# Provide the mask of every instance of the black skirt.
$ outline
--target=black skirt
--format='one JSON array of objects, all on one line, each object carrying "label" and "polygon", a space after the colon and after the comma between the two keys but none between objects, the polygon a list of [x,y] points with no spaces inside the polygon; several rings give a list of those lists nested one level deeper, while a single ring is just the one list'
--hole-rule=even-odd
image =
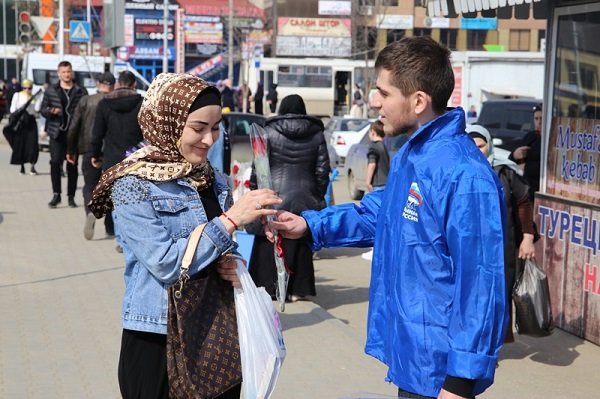
[{"label": "black skirt", "polygon": [[[306,296],[312,296],[316,295],[313,254],[306,240],[292,240],[284,239],[283,243],[285,263],[290,272],[287,291],[287,295]],[[275,297],[277,282],[277,273],[275,264],[274,249],[274,245],[270,242],[264,236],[256,235],[251,256],[249,270],[251,276],[257,287],[263,286],[272,297]]]},{"label": "black skirt", "polygon": [[34,164],[37,163],[39,155],[38,132],[36,120],[32,115],[27,114],[20,126],[19,130],[13,134],[12,152],[10,164],[17,165],[28,163]]}]

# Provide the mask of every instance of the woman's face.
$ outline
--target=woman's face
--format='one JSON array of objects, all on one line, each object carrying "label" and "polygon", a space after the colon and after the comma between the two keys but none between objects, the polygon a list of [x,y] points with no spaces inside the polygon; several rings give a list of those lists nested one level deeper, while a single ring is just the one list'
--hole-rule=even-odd
[{"label": "woman's face", "polygon": [[487,157],[489,153],[489,147],[487,142],[483,139],[479,137],[475,137],[477,138],[474,138],[475,143],[480,150],[486,158],[488,158]]},{"label": "woman's face", "polygon": [[201,164],[207,160],[208,151],[212,145],[219,137],[219,125],[222,119],[221,105],[211,105],[205,106],[189,114],[181,137],[180,152],[187,161],[194,165]]}]

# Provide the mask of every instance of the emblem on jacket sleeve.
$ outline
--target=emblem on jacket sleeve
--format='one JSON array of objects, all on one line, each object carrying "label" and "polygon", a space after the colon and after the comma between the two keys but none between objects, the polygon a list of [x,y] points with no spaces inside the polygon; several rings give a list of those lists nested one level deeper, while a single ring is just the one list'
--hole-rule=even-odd
[{"label": "emblem on jacket sleeve", "polygon": [[406,219],[411,221],[418,222],[419,221],[417,209],[422,203],[422,197],[417,183],[413,182],[410,187],[407,200],[404,208],[402,216]]}]

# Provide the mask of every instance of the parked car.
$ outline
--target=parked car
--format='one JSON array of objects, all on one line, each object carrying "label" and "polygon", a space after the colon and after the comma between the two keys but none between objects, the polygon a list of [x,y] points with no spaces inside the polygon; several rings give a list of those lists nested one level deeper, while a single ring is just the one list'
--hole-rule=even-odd
[{"label": "parked car", "polygon": [[[366,175],[368,162],[367,157],[368,149],[370,142],[367,132],[370,125],[365,129],[361,130],[362,135],[360,141],[350,147],[346,159],[345,166],[347,181],[347,187],[349,196],[354,200],[360,200],[366,190]],[[384,143],[387,149],[391,159],[408,139],[408,135],[404,134],[393,137],[387,136],[384,139]]]},{"label": "parked car", "polygon": [[479,116],[476,123],[481,125],[488,129],[494,141],[495,146],[511,151],[515,149],[518,144],[529,131],[533,130],[533,108],[542,104],[542,100],[536,99],[507,99],[503,100],[490,100],[483,103]]},{"label": "parked car", "polygon": [[329,143],[334,149],[339,158],[339,163],[343,165],[349,149],[352,144],[359,142],[362,137],[360,131],[366,127],[368,128],[371,122],[369,119],[364,119],[335,117],[330,120],[325,129],[325,136]]},{"label": "parked car", "polygon": [[[252,162],[253,158],[252,150],[249,137],[250,133],[250,127],[254,122],[261,126],[265,125],[267,117],[260,115],[250,113],[232,112],[222,114],[225,128],[229,132],[231,143],[231,158],[232,162],[235,160],[242,163],[247,162]],[[332,168],[338,165],[338,157],[332,146],[328,144],[327,146],[330,160],[330,164]]]},{"label": "parked car", "polygon": [[235,160],[242,163],[245,162],[251,162],[253,158],[253,155],[249,137],[250,131],[250,127],[254,122],[263,127],[267,118],[265,116],[251,113],[233,112],[229,112],[227,113],[223,113],[223,120],[225,129],[228,131],[231,145],[231,158],[232,162]]}]

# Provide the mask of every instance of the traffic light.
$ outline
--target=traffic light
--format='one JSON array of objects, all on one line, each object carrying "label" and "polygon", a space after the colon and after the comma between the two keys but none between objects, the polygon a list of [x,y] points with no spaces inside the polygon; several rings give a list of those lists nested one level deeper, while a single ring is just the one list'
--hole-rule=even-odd
[{"label": "traffic light", "polygon": [[21,11],[18,17],[19,27],[19,31],[18,42],[23,45],[29,45],[31,41],[32,28],[30,12],[26,11]]}]

